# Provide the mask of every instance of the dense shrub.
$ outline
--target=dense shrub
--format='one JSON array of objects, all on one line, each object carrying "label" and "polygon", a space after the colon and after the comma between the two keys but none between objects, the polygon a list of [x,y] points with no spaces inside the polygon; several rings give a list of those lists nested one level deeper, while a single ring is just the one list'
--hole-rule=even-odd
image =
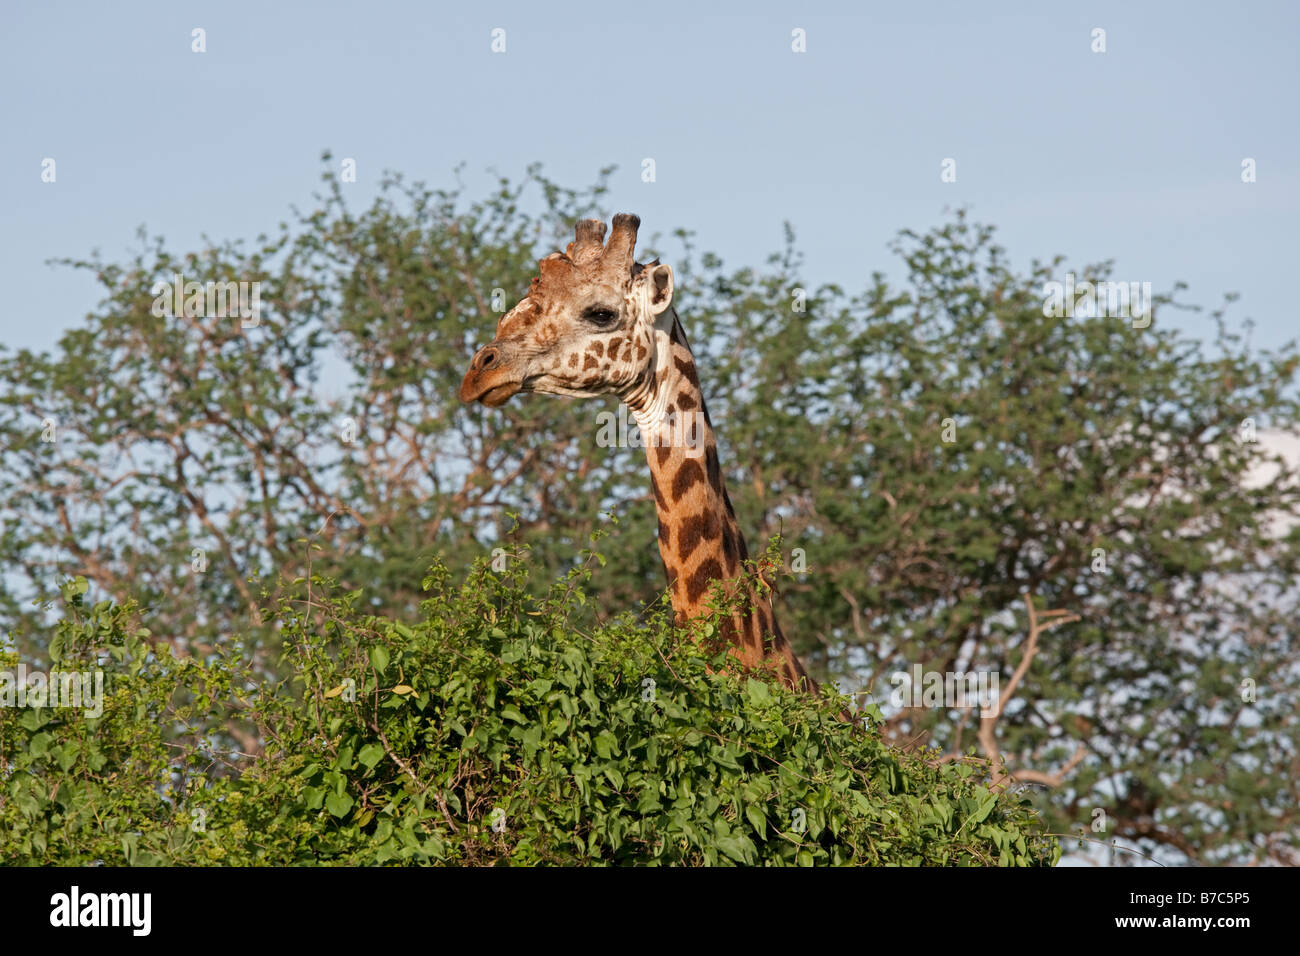
[{"label": "dense shrub", "polygon": [[[584,569],[576,569],[542,598],[528,597],[525,560],[500,575],[480,565],[460,587],[440,565],[430,569],[421,619],[411,624],[362,614],[360,592],[343,593],[320,578],[301,580],[273,616],[283,636],[285,680],[258,683],[232,647],[206,658],[180,657],[142,625],[140,607],[87,602],[85,581],[69,582],[50,669],[104,668],[106,693],[101,717],[70,709],[0,708],[0,864],[125,864],[861,864],[1050,865],[1060,853],[1026,804],[982,784],[983,766],[973,761],[940,763],[883,745],[870,707],[857,730],[837,718],[843,699],[796,696],[769,682],[731,674],[662,617],[623,619],[583,634],[571,613],[587,599]],[[256,757],[231,751],[241,739],[261,742]]]}]

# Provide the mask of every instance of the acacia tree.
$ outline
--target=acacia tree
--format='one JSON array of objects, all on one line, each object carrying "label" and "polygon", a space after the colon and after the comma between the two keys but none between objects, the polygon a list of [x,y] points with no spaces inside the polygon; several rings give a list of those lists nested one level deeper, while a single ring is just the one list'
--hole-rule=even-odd
[{"label": "acacia tree", "polygon": [[[699,358],[740,523],[756,542],[778,534],[791,573],[782,581],[784,628],[818,674],[883,704],[898,743],[938,747],[937,760],[983,756],[1000,782],[1032,785],[1053,826],[1205,863],[1294,859],[1298,840],[1295,599],[1297,475],[1249,433],[1296,432],[1295,351],[1252,352],[1222,310],[1215,343],[1191,342],[1166,322],[1179,306],[1173,294],[1158,297],[1150,326],[1085,312],[1063,319],[1044,310],[1044,284],[1063,278],[1061,259],[1012,270],[989,230],[958,215],[938,230],[899,236],[900,283],[875,274],[861,293],[808,285],[792,238],[761,267],[732,269],[675,233],[678,308]],[[607,527],[595,619],[660,599],[663,585],[642,450],[601,447],[599,413],[616,405],[520,399],[488,414],[459,406],[454,395],[469,357],[526,287],[537,257],[566,243],[573,219],[603,213],[604,178],[585,191],[562,189],[535,171],[479,200],[390,177],[371,206],[355,213],[331,174],[313,210],[250,244],[231,241],[178,257],[152,239],[128,263],[72,262],[98,273],[106,295],[85,325],[64,335],[54,353],[0,352],[0,556],[9,572],[0,611],[24,654],[38,657],[53,631],[47,613],[29,600],[52,597],[64,576],[84,575],[101,596],[138,599],[153,637],[197,656],[237,645],[264,674],[275,671],[275,628],[258,613],[310,567],[364,590],[372,611],[404,614],[419,602],[421,571],[436,555],[453,569],[497,548],[501,561],[526,553],[541,583],[571,568],[597,527]],[[973,708],[891,706],[892,674],[918,665],[931,672],[978,671],[997,675],[1006,706],[984,721]],[[261,283],[256,325],[226,314],[155,314],[155,283],[184,279]],[[1094,283],[1111,277],[1105,264],[1071,271]]]},{"label": "acacia tree", "polygon": [[[579,551],[598,520],[601,490],[610,480],[585,413],[520,405],[489,422],[464,412],[453,396],[475,341],[493,321],[492,289],[526,286],[540,236],[550,237],[561,218],[557,208],[587,210],[602,186],[580,195],[534,175],[464,209],[456,196],[391,179],[372,209],[352,215],[333,176],[316,209],[251,246],[235,241],[178,257],[154,239],[126,265],[84,260],[69,264],[95,270],[107,294],[85,327],[66,333],[54,355],[23,351],[3,356],[3,488],[8,511],[3,548],[15,580],[3,599],[6,622],[38,647],[49,637],[51,622],[25,599],[50,599],[65,576],[83,574],[105,595],[122,601],[135,594],[150,611],[152,630],[179,646],[198,650],[239,634],[256,653],[262,637],[257,610],[277,593],[279,579],[301,575],[309,562],[371,592],[376,607],[412,606],[419,596],[419,569],[437,552],[466,565],[518,518],[522,538],[541,542],[542,559],[559,567]],[[177,273],[187,280],[259,282],[261,312],[254,323],[232,315],[156,314],[156,283],[170,284]],[[516,206],[524,186],[541,186],[544,211],[535,217]]]},{"label": "acacia tree", "polygon": [[[1159,296],[1151,323],[1091,314],[1055,318],[1044,305],[1044,288],[1067,271],[1059,258],[1016,275],[989,230],[959,217],[927,235],[903,233],[895,247],[907,270],[901,290],[877,275],[866,293],[850,298],[829,287],[811,299],[806,315],[790,309],[793,257],[778,258],[776,274],[752,281],[744,309],[719,315],[717,329],[739,328],[716,353],[726,437],[749,477],[740,510],[807,556],[808,569],[785,586],[799,635],[818,634],[835,672],[883,702],[891,696],[891,675],[917,664],[934,673],[990,671],[1000,676],[1007,707],[997,719],[981,721],[974,708],[902,707],[892,713],[898,739],[933,744],[953,760],[973,746],[1016,780],[1039,787],[1058,827],[1096,838],[1127,837],[1146,851],[1165,846],[1200,862],[1296,859],[1296,577],[1298,488],[1295,469],[1257,440],[1260,429],[1296,434],[1295,349],[1253,354],[1221,309],[1214,314],[1220,333],[1210,348],[1187,339],[1163,321],[1179,307],[1172,295]],[[1104,264],[1071,271],[1096,284],[1112,277]],[[1032,608],[1057,612],[1048,632]]]}]

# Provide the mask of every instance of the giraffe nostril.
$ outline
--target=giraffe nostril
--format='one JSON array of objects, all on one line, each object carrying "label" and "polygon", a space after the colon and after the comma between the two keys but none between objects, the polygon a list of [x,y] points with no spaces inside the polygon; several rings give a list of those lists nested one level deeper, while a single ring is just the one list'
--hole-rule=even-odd
[{"label": "giraffe nostril", "polygon": [[497,350],[489,347],[482,350],[479,354],[479,366],[481,370],[486,369],[494,365],[498,357]]}]

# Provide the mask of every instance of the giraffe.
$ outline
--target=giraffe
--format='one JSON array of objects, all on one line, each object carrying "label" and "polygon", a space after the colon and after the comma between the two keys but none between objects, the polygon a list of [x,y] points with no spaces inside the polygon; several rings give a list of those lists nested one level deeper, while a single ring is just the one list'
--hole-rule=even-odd
[{"label": "giraffe", "polygon": [[607,246],[605,222],[593,218],[576,223],[574,242],[540,260],[527,295],[500,319],[495,338],[474,355],[460,390],[460,400],[497,407],[517,393],[543,393],[576,397],[616,395],[631,409],[645,445],[658,519],[658,538],[676,620],[681,625],[707,612],[713,583],[738,599],[736,614],[721,621],[720,636],[743,668],[772,670],[788,688],[818,691],[779,628],[768,593],[744,587],[742,577],[748,552],[727,492],[694,358],[673,304],[673,271],[656,260],[644,266],[633,260],[639,217],[621,213],[614,216]]}]

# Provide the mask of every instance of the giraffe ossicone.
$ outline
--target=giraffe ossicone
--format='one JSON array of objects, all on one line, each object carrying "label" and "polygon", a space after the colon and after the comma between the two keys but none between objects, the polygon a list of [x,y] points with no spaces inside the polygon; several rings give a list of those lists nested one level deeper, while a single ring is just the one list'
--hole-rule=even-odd
[{"label": "giraffe ossicone", "polygon": [[640,218],[629,214],[614,215],[607,244],[605,222],[593,219],[579,221],[567,249],[542,258],[527,295],[500,320],[494,339],[475,354],[460,389],[460,400],[497,407],[517,393],[544,393],[575,397],[617,396],[628,406],[642,433],[659,522],[659,541],[677,621],[684,623],[707,613],[713,583],[736,602],[736,612],[722,621],[721,637],[745,668],[774,670],[787,686],[817,690],[779,628],[767,589],[752,587],[744,574],[748,552],[727,492],[694,358],[672,302],[674,289],[672,267],[655,261],[641,266],[633,258]]}]

